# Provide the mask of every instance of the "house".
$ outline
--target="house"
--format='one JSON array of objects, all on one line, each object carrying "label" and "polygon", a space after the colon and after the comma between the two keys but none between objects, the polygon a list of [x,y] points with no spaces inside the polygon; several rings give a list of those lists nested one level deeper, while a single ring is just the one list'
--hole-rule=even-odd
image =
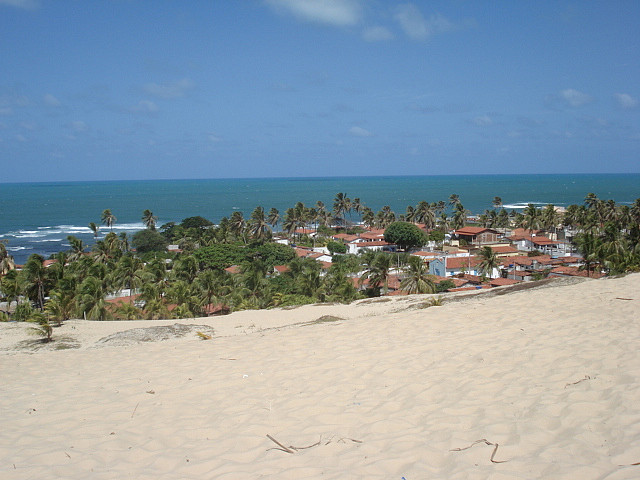
[{"label": "house", "polygon": [[508,238],[515,246],[519,251],[532,251],[536,250],[552,256],[561,256],[566,253],[567,245],[565,241],[552,240],[545,236],[539,235],[513,235]]},{"label": "house", "polygon": [[498,278],[490,280],[489,285],[493,287],[504,286],[513,285],[519,283],[521,283],[521,280],[519,280],[511,278]]},{"label": "house", "polygon": [[353,254],[357,254],[362,250],[366,249],[374,251],[383,251],[394,252],[397,250],[397,246],[395,244],[389,243],[383,240],[371,240],[367,241],[359,238],[357,240],[347,243],[347,253]]},{"label": "house", "polygon": [[464,227],[453,232],[457,236],[459,240],[463,240],[467,242],[467,244],[479,246],[498,242],[501,235],[498,231],[490,228],[480,227]]},{"label": "house", "polygon": [[[476,276],[483,276],[479,266],[482,260],[477,256],[455,257],[440,256],[442,257],[437,257],[430,261],[429,266],[429,274],[444,277],[449,277],[467,273]],[[501,276],[498,269],[494,268],[493,272],[487,277],[492,278],[496,278]]]},{"label": "house", "polygon": [[601,278],[605,276],[603,273],[594,271],[580,270],[579,267],[569,266],[560,266],[552,269],[549,274],[549,277],[581,277],[592,278],[596,279]]},{"label": "house", "polygon": [[508,245],[488,245],[492,250],[496,256],[500,258],[514,256],[518,256],[520,253],[518,249],[512,246]]}]

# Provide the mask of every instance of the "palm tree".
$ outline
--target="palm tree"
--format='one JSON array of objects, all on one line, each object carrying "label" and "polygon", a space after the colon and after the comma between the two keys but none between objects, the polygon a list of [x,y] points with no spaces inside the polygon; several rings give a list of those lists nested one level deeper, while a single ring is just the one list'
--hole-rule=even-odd
[{"label": "palm tree", "polygon": [[107,320],[111,318],[111,314],[108,309],[105,299],[105,291],[102,280],[94,276],[87,276],[79,287],[79,301],[78,310],[84,315],[86,319],[95,320]]},{"label": "palm tree", "polygon": [[36,307],[42,311],[44,306],[46,291],[49,283],[43,257],[37,254],[32,254],[28,259],[21,273],[24,284],[24,290],[30,300],[34,302]]},{"label": "palm tree", "polygon": [[383,252],[378,252],[373,258],[365,270],[360,279],[360,284],[369,279],[369,285],[373,288],[379,288],[382,286],[383,295],[386,295],[388,291],[388,282],[390,275],[391,268],[393,267],[393,260],[392,256]]},{"label": "palm tree", "polygon": [[346,214],[351,208],[351,202],[346,193],[339,192],[336,196],[334,200],[333,208],[335,215],[339,217],[342,216],[342,223],[344,227],[346,224]]},{"label": "palm tree", "polygon": [[251,215],[251,218],[249,222],[249,235],[254,238],[259,240],[263,240],[267,239],[270,235],[270,231],[263,207],[259,206],[254,209]]},{"label": "palm tree", "polygon": [[88,226],[89,226],[90,230],[93,232],[94,238],[97,238],[99,233],[99,228],[97,224],[93,222],[90,222]]},{"label": "palm tree", "polygon": [[229,228],[231,232],[237,236],[241,236],[244,243],[246,243],[246,239],[245,235],[246,231],[246,222],[241,211],[236,210],[233,213],[229,221]]},{"label": "palm tree", "polygon": [[501,208],[503,204],[501,197],[497,196],[495,196],[492,202],[494,208]]},{"label": "palm tree", "polygon": [[358,214],[360,214],[362,211],[364,207],[364,205],[361,201],[360,198],[354,198],[352,203],[352,207],[354,211]]},{"label": "palm tree", "polygon": [[408,222],[413,223],[416,221],[416,210],[413,206],[409,205],[408,207],[407,205],[406,211],[404,217],[404,221]]},{"label": "palm tree", "polygon": [[459,195],[454,193],[449,196],[449,205],[453,206],[454,207],[459,204],[460,204],[460,200]]},{"label": "palm tree", "polygon": [[368,207],[365,207],[365,208],[362,215],[362,220],[364,225],[368,228],[372,228],[375,224],[375,215],[373,211]]},{"label": "palm tree", "polygon": [[59,325],[64,321],[68,320],[73,316],[76,309],[76,299],[74,294],[56,290],[51,292],[50,297],[45,306],[45,311],[49,317],[55,321]]},{"label": "palm tree", "polygon": [[498,268],[499,264],[498,258],[492,248],[488,246],[484,246],[481,250],[479,256],[481,260],[478,266],[484,277],[485,276],[491,278],[494,270]]},{"label": "palm tree", "polygon": [[123,253],[127,253],[129,250],[129,244],[128,237],[126,232],[121,232],[119,236],[120,238],[120,248],[122,252]]},{"label": "palm tree", "polygon": [[419,294],[434,293],[436,288],[431,275],[429,275],[424,263],[419,257],[411,256],[408,263],[404,278],[402,279],[400,288],[410,294]]},{"label": "palm tree", "polygon": [[196,259],[193,255],[183,255],[176,263],[172,271],[176,278],[188,282],[189,284],[193,282],[197,275],[199,271],[199,267],[198,263]]},{"label": "palm tree", "polygon": [[117,219],[112,213],[110,209],[106,209],[102,212],[101,219],[102,223],[112,230],[113,230],[113,226],[117,220]]},{"label": "palm tree", "polygon": [[221,295],[219,294],[222,290],[221,279],[218,273],[212,270],[207,270],[199,273],[194,283],[195,284],[202,299],[202,303],[205,307],[220,302]]},{"label": "palm tree", "polygon": [[128,288],[130,291],[130,303],[133,303],[134,290],[142,284],[143,278],[142,279],[144,265],[141,259],[130,254],[121,257],[116,266],[114,273],[114,286],[121,288]]},{"label": "palm tree", "polygon": [[388,205],[384,205],[381,211],[382,215],[381,216],[382,223],[381,228],[385,228],[395,221],[396,219],[395,213],[392,211],[390,206]]},{"label": "palm tree", "polygon": [[150,229],[151,230],[155,230],[157,221],[158,220],[156,216],[154,216],[152,211],[148,209],[147,209],[143,211],[142,217],[142,221],[146,228]]},{"label": "palm tree", "polygon": [[539,210],[533,204],[529,203],[525,209],[523,213],[524,217],[524,224],[525,228],[531,231],[539,228],[540,224],[540,219]]},{"label": "palm tree", "polygon": [[267,223],[274,229],[279,222],[280,220],[279,210],[274,207],[272,207],[269,212],[267,219]]},{"label": "palm tree", "polygon": [[11,270],[15,269],[15,263],[13,258],[8,252],[6,246],[8,242],[5,240],[0,240],[0,277],[7,274]]},{"label": "palm tree", "polygon": [[452,227],[457,230],[465,226],[468,212],[459,201],[455,204],[453,217],[452,220]]},{"label": "palm tree", "polygon": [[601,255],[602,243],[599,237],[593,233],[589,232],[578,234],[574,241],[578,249],[582,256],[585,268],[589,277],[591,274],[593,265],[598,262]]},{"label": "palm tree", "polygon": [[85,247],[83,241],[72,235],[67,236],[67,238],[71,247],[71,250],[68,258],[69,262],[73,262],[83,257],[85,252],[84,251]]}]

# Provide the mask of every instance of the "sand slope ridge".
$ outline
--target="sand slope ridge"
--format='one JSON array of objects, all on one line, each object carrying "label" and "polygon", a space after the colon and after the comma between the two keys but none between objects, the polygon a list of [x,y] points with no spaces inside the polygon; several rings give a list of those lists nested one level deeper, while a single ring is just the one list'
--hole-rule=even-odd
[{"label": "sand slope ridge", "polygon": [[[528,478],[632,479],[640,474],[640,434],[640,275],[531,289],[502,295],[481,295],[425,309],[425,296],[359,302],[353,305],[307,306],[289,310],[238,312],[226,317],[160,322],[69,322],[53,333],[73,340],[73,349],[22,351],[15,345],[27,339],[23,325],[0,324],[1,397],[0,476],[7,479],[46,478],[228,479],[251,478],[493,479]],[[200,340],[197,331],[212,335],[210,340]]]}]

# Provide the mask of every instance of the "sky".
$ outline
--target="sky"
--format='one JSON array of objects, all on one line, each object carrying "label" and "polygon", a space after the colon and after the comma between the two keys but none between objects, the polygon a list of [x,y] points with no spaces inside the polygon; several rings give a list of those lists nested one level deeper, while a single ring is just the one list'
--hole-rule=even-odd
[{"label": "sky", "polygon": [[251,0],[179,1],[153,0],[0,0],[0,182],[112,180],[138,179],[548,173],[639,173],[640,163],[640,1],[520,1]]}]

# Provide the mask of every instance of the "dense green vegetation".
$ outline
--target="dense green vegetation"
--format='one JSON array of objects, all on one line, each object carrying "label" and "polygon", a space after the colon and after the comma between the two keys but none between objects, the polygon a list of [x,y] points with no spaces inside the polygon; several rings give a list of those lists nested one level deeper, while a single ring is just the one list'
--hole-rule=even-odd
[{"label": "dense green vegetation", "polygon": [[[89,249],[77,238],[69,235],[70,250],[53,255],[48,263],[40,255],[31,255],[21,271],[17,271],[4,243],[0,242],[0,300],[12,302],[23,299],[12,314],[12,319],[34,321],[38,332],[49,339],[51,324],[76,317],[96,320],[148,318],[182,318],[216,313],[318,302],[349,302],[367,295],[378,295],[387,293],[392,272],[400,272],[401,288],[409,293],[430,293],[452,288],[452,282],[434,285],[422,262],[405,254],[365,251],[358,255],[347,255],[345,245],[329,237],[336,232],[355,233],[363,231],[349,219],[355,212],[367,227],[386,228],[385,239],[407,249],[423,245],[428,240],[442,243],[445,233],[466,224],[468,213],[455,194],[447,202],[422,202],[397,216],[387,205],[375,214],[358,199],[351,200],[343,193],[337,195],[331,211],[320,202],[310,208],[299,202],[282,215],[273,207],[268,214],[258,206],[247,220],[239,210],[216,224],[202,217],[192,217],[156,228],[156,218],[150,210],[143,211],[142,219],[147,228],[129,237],[110,231]],[[494,199],[494,209],[479,216],[479,224],[493,228],[520,227],[558,232],[571,239],[584,257],[585,270],[612,273],[640,270],[640,199],[629,206],[601,200],[589,193],[583,205],[572,205],[561,215],[550,205],[540,209],[530,204],[522,213],[506,212],[499,198]],[[309,258],[298,258],[291,247],[272,241],[272,229],[279,225],[292,242],[327,246],[333,257],[331,266],[324,272],[321,263]],[[491,248],[480,251],[482,271],[489,272],[498,264]],[[137,295],[114,304],[107,300],[108,295],[130,288]],[[107,209],[101,215],[101,223],[111,230],[117,218]],[[431,233],[426,234],[412,222],[422,224]],[[167,252],[167,245],[177,245],[177,250]],[[224,269],[237,265],[236,274]],[[92,222],[92,227],[97,239],[98,227]]]}]

